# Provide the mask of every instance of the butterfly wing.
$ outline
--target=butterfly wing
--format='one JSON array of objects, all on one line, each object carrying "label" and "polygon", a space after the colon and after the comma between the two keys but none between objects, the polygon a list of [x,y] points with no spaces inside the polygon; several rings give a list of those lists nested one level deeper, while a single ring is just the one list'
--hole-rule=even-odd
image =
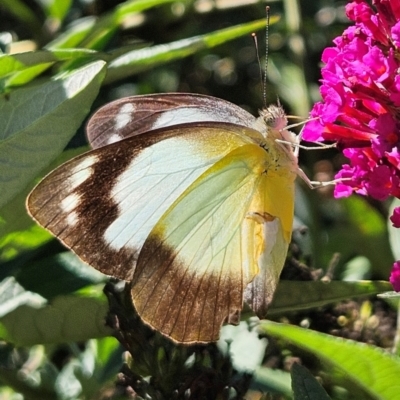
[{"label": "butterfly wing", "polygon": [[[289,209],[284,222],[274,215],[278,201],[274,200],[270,208],[269,195],[264,195],[264,190],[270,190],[275,182],[268,182],[269,175],[266,166],[268,162],[268,153],[258,145],[251,144],[235,149],[201,175],[172,205],[155,226],[143,246],[132,281],[132,296],[135,307],[144,321],[157,330],[179,342],[207,342],[217,340],[223,322],[237,323],[242,306],[245,289],[248,300],[258,311],[262,294],[268,293],[270,299],[285,258],[290,232],[283,231],[293,214],[291,206],[293,195],[289,203]],[[289,187],[285,194],[291,193],[294,177],[290,176],[286,183]],[[260,285],[273,279],[273,288],[262,289]],[[260,271],[262,276],[254,285],[250,283]],[[273,265],[273,274],[267,271],[275,261],[281,265]],[[275,257],[277,251],[282,251],[277,261]],[[273,233],[278,233],[279,239],[273,239]]]},{"label": "butterfly wing", "polygon": [[44,178],[32,192],[27,201],[28,210],[34,219],[60,239],[66,246],[70,248],[85,262],[104,273],[122,279],[131,279],[138,255],[145,240],[153,227],[179,195],[185,191],[189,185],[215,163],[236,148],[242,146],[251,140],[244,135],[245,128],[229,124],[208,124],[204,123],[165,128],[148,134],[136,136],[86,153],[64,164]]},{"label": "butterfly wing", "polygon": [[129,137],[165,127],[192,122],[227,122],[251,128],[255,122],[255,117],[236,105],[218,98],[196,94],[180,93],[167,93],[142,96],[135,96],[123,98],[110,103],[99,109],[91,118],[87,126],[87,136],[92,147],[97,148]]}]

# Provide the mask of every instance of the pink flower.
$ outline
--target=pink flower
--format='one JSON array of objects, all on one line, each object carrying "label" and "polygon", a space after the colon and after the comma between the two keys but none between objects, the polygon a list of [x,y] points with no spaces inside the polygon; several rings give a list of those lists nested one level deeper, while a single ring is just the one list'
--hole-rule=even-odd
[{"label": "pink flower", "polygon": [[[336,175],[335,197],[347,197],[354,193],[372,197],[378,200],[384,200],[391,196],[400,198],[400,77],[400,12],[400,0],[375,0],[372,7],[366,0],[356,0],[346,5],[346,12],[349,19],[354,21],[354,25],[346,29],[341,36],[334,40],[334,47],[326,48],[321,58],[325,65],[321,71],[322,75],[320,90],[322,101],[316,104],[310,114],[314,120],[307,123],[302,132],[304,141],[335,141],[349,160]],[[395,290],[400,290],[400,261],[392,268],[391,283],[396,282]],[[397,208],[391,219],[395,227],[400,228],[400,212]]]},{"label": "pink flower", "polygon": [[393,265],[391,273],[389,280],[393,287],[395,291],[400,292],[400,261],[396,261]]},{"label": "pink flower", "polygon": [[400,228],[400,207],[396,207],[394,210],[393,214],[390,218],[390,219],[392,223],[395,228]]}]

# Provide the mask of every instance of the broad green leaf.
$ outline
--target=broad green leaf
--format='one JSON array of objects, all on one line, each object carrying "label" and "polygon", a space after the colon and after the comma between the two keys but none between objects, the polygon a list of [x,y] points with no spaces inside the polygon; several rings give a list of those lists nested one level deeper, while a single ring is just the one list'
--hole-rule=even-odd
[{"label": "broad green leaf", "polygon": [[174,60],[186,57],[199,51],[199,50],[212,48],[228,41],[253,32],[257,30],[265,28],[265,19],[245,24],[242,24],[203,35],[176,41],[167,44],[152,46],[154,47],[131,51],[115,59],[109,63],[105,83],[110,83],[147,70],[152,67]]},{"label": "broad green leaf", "polygon": [[58,76],[53,80],[38,86],[15,90],[9,98],[0,98],[0,131],[1,135],[0,148],[0,173],[2,190],[0,194],[0,207],[7,203],[20,191],[46,166],[59,155],[78,128],[89,111],[92,103],[97,95],[104,76],[105,68],[104,61],[97,61],[71,72]]},{"label": "broad green leaf", "polygon": [[[0,85],[1,92],[8,92],[10,88],[24,85],[31,81],[52,66],[57,62],[72,60],[78,60],[82,63],[99,59],[106,59],[111,57],[104,53],[100,53],[93,50],[77,48],[78,49],[68,49],[42,50],[33,52],[29,52],[12,55],[0,55]],[[3,65],[5,69],[1,69]]]},{"label": "broad green leaf", "polygon": [[108,309],[108,305],[104,296],[97,298],[90,298],[70,295],[72,296],[60,296],[56,298],[48,304],[41,307],[33,307],[28,305],[24,305],[17,308],[12,312],[0,318],[0,337],[18,346],[30,346],[34,344],[40,344],[59,343],[77,341],[83,341],[93,338],[108,336],[112,333],[111,329],[105,326],[105,319]]},{"label": "broad green leaf", "polygon": [[12,73],[23,71],[30,67],[37,66],[44,64],[45,65],[52,64],[58,61],[64,61],[84,57],[89,57],[98,54],[96,51],[82,48],[73,48],[69,49],[59,49],[43,50],[13,54],[0,54],[0,77],[4,77]]},{"label": "broad green leaf", "polygon": [[3,92],[7,92],[9,88],[13,88],[24,85],[31,81],[53,65],[53,63],[45,63],[26,68],[23,70],[15,73],[10,76],[0,79],[0,87]]},{"label": "broad green leaf", "polygon": [[28,305],[34,307],[38,307],[42,306],[46,303],[45,299],[38,295],[38,294],[27,291],[12,277],[10,277],[5,279],[0,282],[0,318],[12,312],[16,309],[22,305]]},{"label": "broad green leaf", "polygon": [[291,369],[292,387],[294,395],[294,400],[330,400],[330,398],[326,392],[313,375],[304,367],[297,363],[294,363]]},{"label": "broad green leaf", "polygon": [[93,268],[81,261],[76,255],[71,252],[64,252],[26,265],[15,274],[15,278],[25,289],[39,294],[47,299],[50,299],[59,295],[68,294],[73,292],[86,286],[105,282],[108,278]]},{"label": "broad green leaf", "polygon": [[398,378],[400,375],[400,359],[381,349],[370,344],[361,343],[346,339],[336,337],[291,325],[276,323],[269,321],[264,321],[260,323],[260,331],[265,334],[271,335],[288,341],[300,348],[310,352],[316,357],[328,365],[342,372],[347,380],[351,381],[356,387],[359,387],[373,398],[381,400],[391,400],[400,399],[400,382]]},{"label": "broad green leaf", "polygon": [[391,283],[384,281],[369,281],[351,282],[333,281],[329,282],[315,281],[286,281],[282,280],[279,283],[272,303],[270,307],[269,314],[276,314],[290,311],[314,308],[361,296],[368,296],[384,292],[392,289]]},{"label": "broad green leaf", "polygon": [[[25,210],[23,209],[20,221],[17,222],[25,223],[25,218],[30,225],[30,227],[21,232],[22,231],[15,231],[0,238],[0,262],[6,262],[11,260],[18,256],[21,252],[25,252],[34,249],[50,240],[53,236],[48,232],[34,223],[28,216]],[[16,209],[23,208],[23,202],[19,208],[17,204]]]},{"label": "broad green leaf", "polygon": [[[20,192],[0,210],[0,262],[8,262],[13,265],[12,270],[30,261],[36,254],[35,249],[49,241],[53,236],[46,230],[38,226],[27,213],[25,205],[26,198],[33,187],[35,182],[31,182],[27,187]],[[87,145],[82,147],[65,151],[53,162],[41,172],[42,177],[64,162],[88,150]],[[5,270],[6,265],[2,265],[0,273],[8,274]],[[22,255],[17,261],[15,257]]]},{"label": "broad green leaf", "polygon": [[[14,72],[20,71],[28,67],[37,64],[43,61],[37,61],[35,56],[29,57],[25,59],[20,60],[18,56],[5,54],[0,54],[0,78]],[[32,53],[28,52],[29,56]],[[28,53],[21,53],[25,55]]]}]

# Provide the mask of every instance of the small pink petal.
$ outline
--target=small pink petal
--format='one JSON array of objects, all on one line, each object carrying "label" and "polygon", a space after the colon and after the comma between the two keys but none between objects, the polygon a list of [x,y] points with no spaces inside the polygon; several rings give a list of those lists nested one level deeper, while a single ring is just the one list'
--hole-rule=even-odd
[{"label": "small pink petal", "polygon": [[395,291],[400,292],[400,261],[396,261],[393,265],[389,280],[393,287]]}]

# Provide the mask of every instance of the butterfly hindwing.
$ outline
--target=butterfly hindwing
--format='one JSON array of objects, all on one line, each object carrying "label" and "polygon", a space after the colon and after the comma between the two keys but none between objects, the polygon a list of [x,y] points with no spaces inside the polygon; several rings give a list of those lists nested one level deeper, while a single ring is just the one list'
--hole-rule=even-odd
[{"label": "butterfly hindwing", "polygon": [[243,244],[250,239],[244,237],[243,223],[251,203],[263,176],[266,152],[259,146],[251,143],[233,151],[216,163],[196,180],[174,203],[154,227],[144,245],[132,280],[132,291],[133,303],[144,321],[156,329],[180,342],[205,342],[217,340],[223,322],[236,322],[242,308],[244,289],[258,271],[258,266],[248,259],[248,254],[244,252]]},{"label": "butterfly hindwing", "polygon": [[245,110],[229,102],[213,97],[196,94],[180,93],[168,93],[139,96],[135,96],[123,98],[110,103],[99,109],[92,117],[87,126],[87,135],[92,148],[97,148],[132,136],[136,136],[154,130],[192,122],[227,122],[251,128],[255,122],[255,118]]}]

